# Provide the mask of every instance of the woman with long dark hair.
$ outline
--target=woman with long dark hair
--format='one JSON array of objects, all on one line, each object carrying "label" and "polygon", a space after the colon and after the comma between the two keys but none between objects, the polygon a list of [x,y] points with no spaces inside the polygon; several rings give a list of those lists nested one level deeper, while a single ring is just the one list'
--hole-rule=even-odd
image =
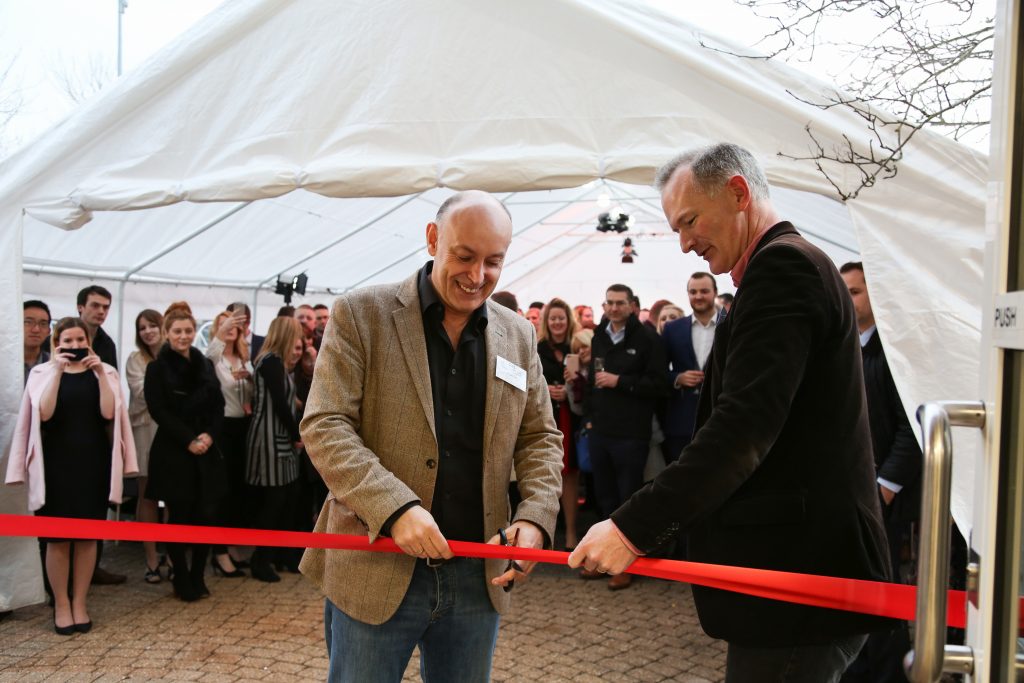
[{"label": "woman with long dark hair", "polygon": [[[144,392],[149,411],[158,426],[150,454],[150,472],[147,497],[167,502],[170,523],[193,525],[211,524],[226,486],[224,464],[217,442],[224,414],[224,399],[211,362],[192,346],[196,332],[196,323],[187,304],[177,301],[165,311],[163,328],[167,341],[146,371]],[[168,552],[173,563],[173,583],[175,595],[184,601],[190,602],[209,595],[204,576],[205,564],[209,549],[208,545],[168,543]]]},{"label": "woman with long dark hair", "polygon": [[[138,314],[135,320],[135,350],[128,357],[125,368],[125,378],[129,388],[129,413],[139,466],[138,493],[136,504],[136,519],[141,522],[154,523],[158,521],[158,503],[145,497],[148,474],[149,453],[158,427],[147,409],[144,390],[146,368],[156,357],[164,341],[163,332],[163,316],[155,310],[145,309]],[[155,542],[145,540],[143,544],[146,568],[144,578],[147,583],[158,583],[162,580]]]},{"label": "woman with long dark hair", "polygon": [[572,550],[578,542],[577,520],[578,506],[578,466],[576,462],[574,438],[577,419],[570,409],[566,383],[566,358],[570,353],[570,343],[577,329],[573,311],[566,302],[555,297],[542,310],[538,350],[552,405],[554,417],[563,435],[563,457],[561,505],[565,524],[565,546]]},{"label": "woman with long dark hair", "polygon": [[[300,324],[294,318],[278,317],[272,321],[254,368],[255,388],[252,419],[248,435],[247,482],[261,492],[261,502],[255,523],[259,529],[289,529],[294,516],[290,508],[296,498],[299,473],[299,453],[302,445],[295,413],[296,405],[295,386],[290,374],[302,356],[304,348]],[[259,547],[254,553],[251,562],[251,574],[255,578],[269,583],[281,580],[271,565],[273,550]],[[297,561],[288,561],[289,568],[297,571]]]},{"label": "woman with long dark hair", "polygon": [[[29,374],[13,439],[6,478],[8,484],[29,483],[29,506],[37,515],[105,520],[108,502],[121,503],[123,476],[137,473],[135,449],[117,370],[101,362],[93,350],[87,327],[80,318],[64,318],[58,322],[51,336],[51,361],[35,366]],[[92,626],[86,600],[96,562],[97,541],[53,538],[46,540],[45,568],[54,596],[54,630],[59,635],[88,632]]]}]

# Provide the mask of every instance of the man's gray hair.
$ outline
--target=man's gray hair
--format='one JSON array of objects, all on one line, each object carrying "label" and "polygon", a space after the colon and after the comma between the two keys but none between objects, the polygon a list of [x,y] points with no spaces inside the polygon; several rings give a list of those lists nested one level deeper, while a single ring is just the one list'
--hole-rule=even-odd
[{"label": "man's gray hair", "polygon": [[719,143],[683,152],[673,158],[657,171],[655,179],[655,188],[662,192],[676,171],[681,167],[690,168],[697,188],[704,194],[712,197],[732,176],[741,175],[746,179],[753,197],[758,200],[768,200],[770,195],[768,183],[761,166],[749,151],[733,143]]}]

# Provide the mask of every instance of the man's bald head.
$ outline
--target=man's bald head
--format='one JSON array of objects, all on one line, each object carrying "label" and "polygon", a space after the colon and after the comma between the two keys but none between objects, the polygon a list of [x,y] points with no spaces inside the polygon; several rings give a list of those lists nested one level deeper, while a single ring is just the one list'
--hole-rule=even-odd
[{"label": "man's bald head", "polygon": [[507,208],[490,194],[479,191],[464,191],[454,195],[441,205],[435,220],[427,225],[426,234],[428,251],[435,260],[431,275],[431,282],[445,306],[445,315],[467,319],[472,312],[483,305],[497,284],[512,235],[512,220]]},{"label": "man's bald head", "polygon": [[444,217],[456,206],[469,202],[483,202],[492,203],[501,208],[511,221],[511,215],[506,206],[491,194],[477,190],[468,190],[455,193],[442,203],[437,212],[434,222],[442,226]]}]

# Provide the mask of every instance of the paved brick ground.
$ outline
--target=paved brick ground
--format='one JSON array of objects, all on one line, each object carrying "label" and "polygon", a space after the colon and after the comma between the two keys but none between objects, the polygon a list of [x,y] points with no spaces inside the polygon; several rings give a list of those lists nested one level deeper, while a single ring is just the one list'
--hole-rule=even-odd
[{"label": "paved brick ground", "polygon": [[[51,631],[52,612],[42,605],[21,609],[0,623],[0,681],[233,681],[323,681],[327,672],[322,633],[322,600],[302,577],[285,574],[279,584],[265,584],[249,579],[207,578],[213,597],[190,605],[171,598],[169,584],[149,585],[142,582],[142,553],[138,544],[122,544],[105,550],[104,566],[130,575],[127,585],[92,587],[90,609],[95,626],[91,633],[62,638]],[[654,580],[638,580],[630,589],[613,594],[602,581],[583,582],[566,569],[550,566],[539,569],[528,584],[517,587],[514,610],[502,622],[492,675],[495,681],[681,681],[689,683],[719,682],[724,679],[724,645],[703,635],[697,623],[688,587]],[[405,680],[420,680],[415,657]]]}]

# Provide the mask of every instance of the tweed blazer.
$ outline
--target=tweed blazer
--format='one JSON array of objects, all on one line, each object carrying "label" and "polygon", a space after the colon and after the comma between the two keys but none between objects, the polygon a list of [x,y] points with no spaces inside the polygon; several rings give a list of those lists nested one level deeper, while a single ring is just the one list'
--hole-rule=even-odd
[{"label": "tweed blazer", "polygon": [[[366,534],[373,542],[390,516],[409,502],[419,501],[429,511],[434,493],[438,454],[428,361],[416,274],[401,283],[364,288],[338,298],[325,332],[300,430],[311,460],[330,490],[314,530],[321,533]],[[485,333],[487,377],[483,443],[483,527],[489,536],[516,519],[533,522],[553,538],[561,483],[562,437],[553,419],[546,383],[542,374],[533,327],[526,320],[488,300],[488,323]],[[410,584],[416,558],[402,554],[316,549],[306,550],[300,569],[339,609],[355,619],[372,624],[382,624],[396,612]],[[525,392],[496,377],[498,355],[528,371]],[[503,571],[503,561],[487,561],[488,591],[495,609],[502,613],[509,605],[509,595],[488,581]],[[509,504],[508,489],[513,467],[522,499],[514,514]]]}]

